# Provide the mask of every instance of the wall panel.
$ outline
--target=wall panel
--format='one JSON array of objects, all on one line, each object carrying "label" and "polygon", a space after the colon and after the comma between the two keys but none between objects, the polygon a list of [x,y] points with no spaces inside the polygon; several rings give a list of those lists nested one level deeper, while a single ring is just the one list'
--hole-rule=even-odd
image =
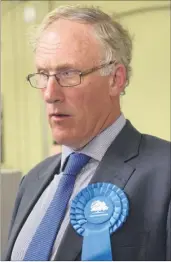
[{"label": "wall panel", "polygon": [[[30,29],[35,23],[39,23],[47,12],[48,8],[48,4],[46,0],[40,4],[40,1],[21,2],[14,6],[11,1],[2,2],[2,8],[8,4],[8,9],[4,9],[2,20],[2,92],[3,100],[4,132],[4,157],[5,161],[4,166],[11,168],[16,168],[25,172],[30,169],[30,167],[34,165],[45,157],[43,150],[42,113],[42,105],[39,91],[31,88],[26,81],[26,75],[34,71],[33,60],[33,53],[28,43],[28,33]],[[35,8],[37,14],[36,21],[27,24],[24,20],[24,7],[31,7]]]}]

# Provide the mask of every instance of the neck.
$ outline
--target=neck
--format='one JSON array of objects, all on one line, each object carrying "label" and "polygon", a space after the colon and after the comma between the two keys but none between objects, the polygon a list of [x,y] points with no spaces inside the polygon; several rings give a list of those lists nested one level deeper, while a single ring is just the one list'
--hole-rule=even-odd
[{"label": "neck", "polygon": [[110,112],[104,120],[104,121],[101,122],[101,125],[97,125],[94,127],[93,128],[92,132],[92,136],[88,136],[90,137],[84,139],[84,141],[80,141],[82,142],[76,146],[70,146],[73,150],[77,151],[82,149],[83,148],[94,139],[97,135],[101,133],[107,128],[113,124],[113,123],[117,121],[117,120],[120,116],[121,115],[121,111],[120,110],[118,111]]}]

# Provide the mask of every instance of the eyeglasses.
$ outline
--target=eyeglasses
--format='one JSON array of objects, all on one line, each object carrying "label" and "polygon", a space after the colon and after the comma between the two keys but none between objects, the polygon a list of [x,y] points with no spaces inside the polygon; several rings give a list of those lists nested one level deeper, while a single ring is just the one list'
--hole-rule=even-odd
[{"label": "eyeglasses", "polygon": [[97,67],[92,68],[87,70],[83,72],[76,70],[72,69],[63,71],[56,74],[49,75],[45,73],[39,73],[29,74],[26,79],[29,81],[30,85],[35,88],[42,89],[46,88],[48,83],[49,77],[55,76],[54,77],[61,87],[73,87],[78,85],[82,83],[81,82],[82,77],[94,72],[104,67],[111,65],[112,64],[116,62],[114,61],[110,61],[109,63],[103,64]]}]

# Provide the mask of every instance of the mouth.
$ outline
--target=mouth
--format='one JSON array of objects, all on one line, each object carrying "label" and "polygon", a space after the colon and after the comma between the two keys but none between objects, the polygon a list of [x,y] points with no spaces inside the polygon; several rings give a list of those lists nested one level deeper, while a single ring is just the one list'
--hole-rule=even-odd
[{"label": "mouth", "polygon": [[71,115],[67,114],[57,113],[59,114],[50,114],[50,118],[57,121],[57,120],[61,120],[65,119],[69,117],[71,117]]}]

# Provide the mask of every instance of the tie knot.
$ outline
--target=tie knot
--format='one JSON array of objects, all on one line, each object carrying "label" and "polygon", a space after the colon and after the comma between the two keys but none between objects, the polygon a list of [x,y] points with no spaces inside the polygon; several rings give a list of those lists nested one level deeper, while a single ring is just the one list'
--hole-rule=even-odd
[{"label": "tie knot", "polygon": [[69,157],[69,158],[66,165],[64,169],[64,174],[68,175],[72,175],[76,176],[81,170],[88,162],[90,159],[90,157],[84,154],[80,153],[72,153]]}]

